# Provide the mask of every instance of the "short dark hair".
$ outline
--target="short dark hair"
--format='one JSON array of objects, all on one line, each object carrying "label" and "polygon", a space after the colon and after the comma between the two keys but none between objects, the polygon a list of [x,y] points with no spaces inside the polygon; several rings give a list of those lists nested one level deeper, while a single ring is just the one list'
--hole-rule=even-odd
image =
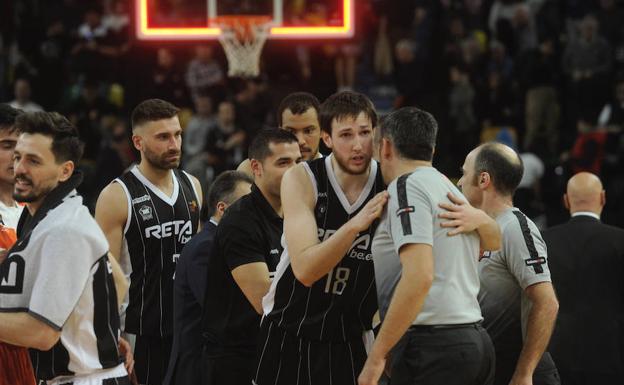
[{"label": "short dark hair", "polygon": [[278,126],[282,128],[282,116],[285,110],[289,109],[293,114],[298,115],[305,113],[309,108],[313,108],[318,116],[320,108],[320,101],[313,95],[306,92],[296,92],[288,95],[282,100],[278,108],[277,117]]},{"label": "short dark hair", "polygon": [[55,157],[57,164],[67,161],[71,161],[76,165],[82,157],[84,147],[84,143],[80,140],[77,128],[66,118],[62,115],[56,112],[27,112],[20,115],[16,118],[15,125],[16,129],[22,134],[40,134],[52,138],[52,146],[51,150]]},{"label": "short dark hair", "polygon": [[204,222],[214,215],[218,202],[222,201],[228,204],[232,204],[234,199],[233,195],[239,183],[246,183],[253,184],[253,179],[245,173],[231,170],[222,173],[214,180],[209,189],[206,201],[203,206],[202,215],[201,221]]},{"label": "short dark hair", "polygon": [[259,131],[252,141],[248,153],[249,159],[254,159],[263,162],[267,157],[272,155],[269,145],[272,143],[276,144],[285,143],[298,143],[297,138],[291,133],[284,130],[273,128],[266,128]]},{"label": "short dark hair", "polygon": [[377,114],[373,104],[368,97],[360,93],[348,91],[344,91],[332,95],[323,102],[320,109],[319,117],[320,129],[330,134],[332,130],[331,126],[334,119],[340,120],[346,117],[356,118],[363,111],[370,119],[373,127],[377,127]]},{"label": "short dark hair", "polygon": [[438,128],[437,122],[431,114],[415,107],[403,107],[383,117],[380,124],[380,136],[389,139],[400,156],[407,159],[414,160],[431,161],[435,147]]},{"label": "short dark hair", "polygon": [[14,108],[8,104],[2,103],[0,105],[0,130],[5,130],[11,133],[16,131],[15,122],[17,117],[22,114],[22,111]]},{"label": "short dark hair", "polygon": [[489,174],[495,188],[499,193],[507,195],[513,195],[519,184],[522,178],[524,169],[522,160],[514,149],[515,159],[512,159],[503,152],[507,146],[500,143],[492,142],[488,142],[480,147],[475,159],[475,178],[478,178],[480,173],[485,172]]},{"label": "short dark hair", "polygon": [[178,115],[179,109],[169,102],[159,99],[147,99],[136,106],[133,111],[131,117],[133,131],[138,126],[145,123],[150,122],[173,118]]}]

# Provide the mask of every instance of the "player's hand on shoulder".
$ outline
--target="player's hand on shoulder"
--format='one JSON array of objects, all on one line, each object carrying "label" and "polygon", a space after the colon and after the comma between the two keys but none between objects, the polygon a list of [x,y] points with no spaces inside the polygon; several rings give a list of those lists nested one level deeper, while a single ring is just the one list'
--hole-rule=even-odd
[{"label": "player's hand on shoulder", "polygon": [[374,220],[380,217],[387,202],[389,196],[387,191],[382,191],[373,197],[362,209],[358,214],[349,221],[354,228],[358,231],[363,231],[370,227],[370,226]]},{"label": "player's hand on shoulder", "polygon": [[490,219],[485,212],[472,206],[467,202],[449,192],[447,196],[451,203],[445,202],[439,203],[439,207],[446,211],[439,214],[438,217],[446,220],[441,223],[441,227],[453,229],[448,232],[449,237],[463,233],[468,233],[476,230]]}]

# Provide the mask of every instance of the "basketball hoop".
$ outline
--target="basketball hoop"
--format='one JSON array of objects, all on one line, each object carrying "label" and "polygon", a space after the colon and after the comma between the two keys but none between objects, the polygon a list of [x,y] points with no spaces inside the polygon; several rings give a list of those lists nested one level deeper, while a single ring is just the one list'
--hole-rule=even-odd
[{"label": "basketball hoop", "polygon": [[222,16],[214,19],[215,24],[220,27],[221,33],[218,38],[225,52],[228,62],[228,77],[237,77],[250,78],[259,76],[259,60],[264,44],[270,33],[271,25],[271,18],[266,16],[236,15],[238,16]]}]

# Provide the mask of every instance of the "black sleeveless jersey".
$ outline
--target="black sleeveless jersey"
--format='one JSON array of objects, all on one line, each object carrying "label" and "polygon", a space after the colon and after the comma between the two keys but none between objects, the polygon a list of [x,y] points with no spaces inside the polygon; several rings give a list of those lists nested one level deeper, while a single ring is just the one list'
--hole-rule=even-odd
[{"label": "black sleeveless jersey", "polygon": [[[359,233],[348,252],[336,266],[325,276],[308,288],[296,279],[292,270],[287,248],[283,252],[272,286],[265,300],[265,314],[280,326],[302,338],[319,341],[341,342],[361,338],[363,331],[372,330],[372,319],[377,309],[377,300],[371,246],[376,226],[376,222],[366,230]],[[351,206],[338,183],[332,167],[331,155],[325,158],[314,160],[304,165],[317,192],[315,212],[319,241],[324,241],[361,210],[370,199],[385,189],[378,164],[373,160],[368,181],[357,201]]]},{"label": "black sleeveless jersey", "polygon": [[173,284],[176,262],[184,246],[197,231],[199,223],[199,202],[195,188],[190,176],[183,171],[173,170],[174,186],[172,196],[168,197],[141,174],[136,166],[114,181],[124,188],[128,201],[128,218],[124,231],[121,260],[122,267],[128,273],[128,260],[131,265],[129,299],[126,311],[125,331],[138,335],[165,336],[173,333]]}]

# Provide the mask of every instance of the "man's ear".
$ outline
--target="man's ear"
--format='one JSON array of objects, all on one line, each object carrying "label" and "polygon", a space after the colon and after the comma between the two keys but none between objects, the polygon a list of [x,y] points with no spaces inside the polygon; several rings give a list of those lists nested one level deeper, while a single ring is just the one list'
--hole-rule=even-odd
[{"label": "man's ear", "polygon": [[331,135],[324,130],[321,130],[321,137],[326,146],[330,149],[332,149],[332,142]]},{"label": "man's ear", "polygon": [[216,206],[216,213],[218,216],[220,218],[222,217],[227,207],[227,205],[225,202],[221,201],[219,201]]},{"label": "man's ear", "polygon": [[141,151],[143,148],[143,139],[141,136],[133,134],[131,139],[134,146],[137,151]]},{"label": "man's ear", "polygon": [[570,210],[570,206],[568,197],[566,193],[564,193],[563,198],[562,197],[564,207],[569,211]]},{"label": "man's ear", "polygon": [[254,178],[261,177],[263,171],[261,162],[255,159],[250,159],[250,165]]},{"label": "man's ear", "polygon": [[394,149],[392,143],[386,138],[382,138],[381,141],[380,154],[380,158],[385,160],[390,159],[393,157],[394,153]]},{"label": "man's ear", "polygon": [[486,189],[490,186],[492,182],[489,173],[485,172],[481,172],[479,176],[478,177],[477,184],[481,190],[485,190]]},{"label": "man's ear", "polygon": [[72,175],[74,171],[75,167],[74,162],[72,161],[65,161],[61,166],[61,174],[59,178],[60,181],[63,182],[67,181]]},{"label": "man's ear", "polygon": [[606,194],[605,190],[602,190],[600,195],[600,199],[601,207],[604,207],[606,203]]}]

